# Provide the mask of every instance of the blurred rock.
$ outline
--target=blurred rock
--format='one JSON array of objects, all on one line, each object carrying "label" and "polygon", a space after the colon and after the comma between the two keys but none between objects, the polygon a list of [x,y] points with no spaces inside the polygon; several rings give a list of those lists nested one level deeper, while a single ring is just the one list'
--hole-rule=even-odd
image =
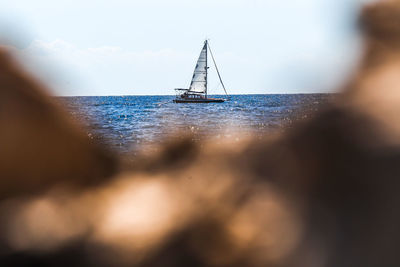
[{"label": "blurred rock", "polygon": [[43,86],[23,71],[3,47],[0,51],[0,181],[0,199],[24,194],[41,192],[51,186],[61,183],[72,185],[96,185],[105,178],[113,174],[116,168],[116,160],[103,149],[89,142],[89,138],[66,115],[53,101],[47,94]]},{"label": "blurred rock", "polygon": [[[93,146],[42,91],[40,86],[18,70],[3,53],[0,57],[0,127],[0,143],[5,152],[0,155],[0,167],[2,198],[12,197],[0,203],[1,231],[0,262],[4,265],[67,266],[71,265],[122,266],[286,266],[306,267],[321,266],[400,266],[397,248],[400,239],[400,212],[398,208],[400,201],[400,148],[399,144],[400,82],[397,74],[400,67],[400,1],[383,1],[366,7],[360,21],[366,40],[366,53],[358,73],[338,101],[307,120],[300,122],[286,133],[278,136],[268,136],[263,140],[244,140],[234,145],[204,141],[201,145],[186,138],[169,142],[152,155],[139,156],[124,172],[118,172],[107,182],[89,188],[113,172],[113,162],[102,149]],[[76,185],[76,190],[58,185],[68,182]],[[26,199],[24,193],[41,192],[38,196]]]}]

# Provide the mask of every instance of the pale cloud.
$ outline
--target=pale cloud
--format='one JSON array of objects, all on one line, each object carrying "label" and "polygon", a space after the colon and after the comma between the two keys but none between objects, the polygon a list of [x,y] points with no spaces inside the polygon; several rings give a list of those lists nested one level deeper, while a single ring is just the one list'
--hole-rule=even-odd
[{"label": "pale cloud", "polygon": [[[56,94],[67,95],[102,95],[125,94],[172,94],[175,87],[186,87],[190,79],[198,53],[197,49],[192,53],[171,49],[131,51],[118,46],[106,46],[81,48],[64,40],[58,39],[50,42],[38,40],[33,41],[30,46],[20,51],[25,60],[27,68],[51,86]],[[288,54],[286,58],[276,59],[280,55],[266,54],[258,59],[242,54],[240,55],[231,51],[226,51],[216,55],[217,59],[223,63],[222,73],[231,70],[235,71],[239,68],[244,71],[241,75],[229,79],[228,84],[235,82],[246,81],[250,84],[258,83],[261,87],[266,80],[277,80],[281,87],[272,89],[279,89],[292,93],[300,91],[304,88],[311,92],[317,92],[323,88],[327,90],[334,90],[351,72],[361,54],[360,42],[355,39],[349,44],[346,43],[336,47],[334,53],[326,53],[322,61],[321,54],[309,49]],[[215,84],[217,80],[216,74],[210,71],[211,84]],[[214,93],[222,93],[218,91]]]},{"label": "pale cloud", "polygon": [[[116,92],[127,94],[155,94],[160,93],[169,94],[174,87],[180,85],[185,86],[191,74],[194,62],[197,55],[171,49],[163,49],[156,51],[149,50],[141,51],[129,51],[117,46],[106,46],[86,48],[80,48],[75,45],[63,40],[58,39],[50,42],[39,40],[33,41],[29,47],[19,51],[27,68],[53,87],[56,94],[73,95],[112,94]],[[164,81],[165,88],[157,91],[150,90],[159,84],[160,80]],[[225,53],[224,58],[235,58],[233,54]],[[149,73],[153,73],[153,79],[148,80],[143,77],[149,77]],[[137,88],[146,88],[150,91],[137,91]]]},{"label": "pale cloud", "polygon": [[174,87],[187,87],[204,38],[209,37],[222,74],[229,92],[238,93],[325,92],[333,89],[346,78],[345,73],[351,71],[361,50],[357,43],[355,26],[358,7],[367,0],[207,0],[198,1],[186,0],[88,0],[84,1],[64,0],[54,1],[48,0],[22,1],[2,0],[7,2],[0,14],[5,14],[19,25],[31,25],[33,34],[19,46],[29,69],[54,88],[56,94],[71,95],[152,94],[173,94]]}]

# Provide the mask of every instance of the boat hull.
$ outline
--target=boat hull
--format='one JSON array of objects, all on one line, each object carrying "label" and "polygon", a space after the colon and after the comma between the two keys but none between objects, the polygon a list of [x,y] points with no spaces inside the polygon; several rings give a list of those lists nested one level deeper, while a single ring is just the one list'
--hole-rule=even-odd
[{"label": "boat hull", "polygon": [[173,102],[176,103],[221,103],[225,101],[225,99],[216,99],[209,98],[205,99],[174,99]]}]

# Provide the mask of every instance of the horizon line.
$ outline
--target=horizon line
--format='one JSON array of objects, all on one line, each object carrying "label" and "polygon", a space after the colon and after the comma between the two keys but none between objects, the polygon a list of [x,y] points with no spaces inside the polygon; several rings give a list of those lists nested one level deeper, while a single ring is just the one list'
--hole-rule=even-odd
[{"label": "horizon line", "polygon": [[[104,97],[125,96],[177,96],[174,94],[117,94],[115,95],[52,95],[52,97],[96,97],[100,96]],[[299,92],[300,93],[258,93],[238,94],[228,94],[228,96],[251,95],[301,95],[322,94],[339,94],[342,92],[307,92],[303,93]],[[224,94],[210,94],[208,95],[223,96],[227,96]]]}]

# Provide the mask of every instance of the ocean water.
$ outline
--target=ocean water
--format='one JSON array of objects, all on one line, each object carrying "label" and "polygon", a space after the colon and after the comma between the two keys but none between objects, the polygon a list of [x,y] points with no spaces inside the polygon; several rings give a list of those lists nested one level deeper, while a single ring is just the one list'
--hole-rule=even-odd
[{"label": "ocean water", "polygon": [[87,133],[89,137],[99,140],[118,152],[124,153],[136,151],[144,146],[153,145],[169,137],[185,132],[190,132],[198,140],[211,136],[215,138],[231,138],[238,135],[249,135],[259,138],[271,131],[283,131],[295,121],[305,118],[335,97],[331,94],[289,94],[287,95],[232,95],[230,101],[222,103],[194,104],[177,104],[172,102],[175,96],[101,96],[79,97],[61,97],[61,101],[73,117],[83,122],[87,127]]}]

